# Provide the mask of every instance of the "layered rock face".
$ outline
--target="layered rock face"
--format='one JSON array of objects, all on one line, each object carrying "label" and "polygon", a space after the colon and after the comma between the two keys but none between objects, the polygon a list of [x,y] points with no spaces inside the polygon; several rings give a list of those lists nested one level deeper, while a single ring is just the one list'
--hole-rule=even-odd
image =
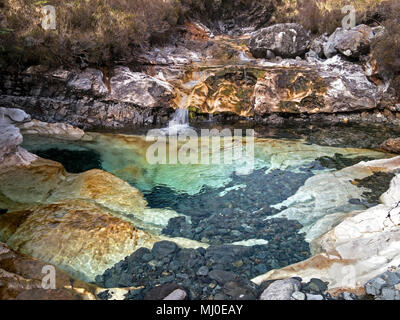
[{"label": "layered rock face", "polygon": [[317,62],[309,64],[295,63],[290,67],[277,68],[267,71],[264,78],[259,79],[254,92],[254,113],[260,115],[267,113],[281,112],[288,113],[336,113],[369,110],[377,107],[382,95],[381,89],[367,79],[361,67],[344,61],[339,56],[323,62]]},{"label": "layered rock face", "polygon": [[63,122],[84,128],[110,128],[131,127],[168,121],[168,116],[172,111],[170,101],[174,96],[172,88],[169,84],[141,73],[131,71],[125,67],[118,67],[111,71],[112,76],[107,78],[102,71],[90,68],[82,71],[68,71],[60,69],[50,72],[34,68],[28,69],[26,73],[16,76],[4,75],[0,86],[2,105],[9,107],[15,106],[23,109],[30,114],[34,115],[35,119],[47,122]]},{"label": "layered rock face", "polygon": [[313,40],[308,31],[298,24],[277,24],[240,37],[216,36],[202,24],[186,24],[186,37],[189,33],[191,38],[162,48],[155,48],[140,55],[141,65],[137,67],[143,72],[132,72],[128,67],[118,66],[110,70],[85,69],[68,71],[62,69],[47,71],[40,67],[32,67],[18,76],[4,75],[0,87],[2,105],[9,107],[20,107],[30,114],[37,120],[48,122],[63,122],[86,129],[131,128],[137,126],[161,124],[167,123],[175,108],[188,108],[194,120],[206,114],[226,113],[240,117],[253,117],[257,121],[261,121],[271,114],[314,114],[365,113],[360,119],[367,119],[368,115],[379,108],[386,109],[378,117],[394,122],[400,117],[400,108],[393,99],[393,90],[389,90],[389,80],[381,76],[374,58],[368,55],[372,40],[379,34],[379,30],[362,25],[349,30],[337,29],[331,36],[325,35]]},{"label": "layered rock face", "polygon": [[203,71],[204,79],[192,87],[187,94],[183,105],[193,112],[204,113],[230,112],[244,116],[264,116],[275,113],[300,114],[333,113],[331,114],[368,111],[377,107],[382,97],[383,89],[368,80],[361,66],[347,62],[338,56],[325,61],[313,60],[309,62],[291,60],[280,63],[266,63],[262,65],[246,67],[247,66],[227,67]]}]

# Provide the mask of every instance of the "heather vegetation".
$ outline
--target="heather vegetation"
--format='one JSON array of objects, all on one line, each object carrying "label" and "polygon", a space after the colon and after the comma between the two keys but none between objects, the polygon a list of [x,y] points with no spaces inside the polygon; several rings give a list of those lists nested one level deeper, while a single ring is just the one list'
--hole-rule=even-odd
[{"label": "heather vegetation", "polygon": [[[400,2],[395,1],[391,1],[389,5],[386,6],[382,5],[378,7],[377,16],[376,18],[382,21],[381,24],[385,27],[385,31],[382,36],[378,37],[374,42],[372,46],[372,51],[381,72],[390,77],[400,74]],[[395,87],[400,88],[400,83],[397,83]]]},{"label": "heather vegetation", "polygon": [[[393,7],[397,1],[367,0],[352,1],[344,0],[234,0],[81,0],[0,0],[0,68],[22,69],[30,65],[43,64],[47,65],[86,66],[106,66],[118,62],[127,64],[134,63],[138,53],[153,45],[162,45],[178,37],[177,30],[188,20],[200,21],[217,32],[222,32],[220,21],[228,28],[243,28],[249,25],[258,28],[281,22],[299,22],[315,34],[330,33],[340,26],[343,15],[340,8],[349,3],[356,4],[358,22],[388,24],[393,24]],[[392,36],[394,43],[398,42],[397,24],[384,39],[375,44],[375,51],[384,48],[382,67],[391,69],[392,64],[400,65],[396,61],[399,50],[390,44]],[[57,10],[57,30],[45,30],[41,27],[42,7],[47,4],[55,6]]]}]

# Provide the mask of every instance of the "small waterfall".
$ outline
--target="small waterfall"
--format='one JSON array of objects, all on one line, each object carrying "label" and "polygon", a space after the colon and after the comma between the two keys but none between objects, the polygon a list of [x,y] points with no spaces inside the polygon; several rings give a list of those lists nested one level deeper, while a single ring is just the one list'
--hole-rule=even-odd
[{"label": "small waterfall", "polygon": [[176,133],[189,127],[189,110],[187,109],[181,108],[177,108],[172,118],[169,123],[168,128],[169,134],[176,134]]},{"label": "small waterfall", "polygon": [[169,127],[180,125],[188,125],[189,123],[189,113],[188,109],[178,108],[175,112],[173,116],[173,117],[169,123]]}]

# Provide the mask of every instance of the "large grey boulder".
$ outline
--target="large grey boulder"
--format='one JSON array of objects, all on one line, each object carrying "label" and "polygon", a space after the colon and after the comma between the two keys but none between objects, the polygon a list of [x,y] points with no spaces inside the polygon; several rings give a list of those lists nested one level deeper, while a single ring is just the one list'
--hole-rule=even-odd
[{"label": "large grey boulder", "polygon": [[169,116],[173,111],[173,101],[174,95],[173,88],[166,82],[142,73],[130,71],[128,67],[118,67],[110,71],[111,79],[105,75],[101,70],[90,68],[83,70],[66,70],[62,68],[54,70],[47,70],[42,67],[32,67],[17,76],[3,75],[0,82],[0,100],[4,106],[22,109],[32,115],[34,119],[49,123],[62,122],[84,129],[123,128],[131,128],[136,126],[149,125],[168,122]]},{"label": "large grey boulder", "polygon": [[89,92],[96,96],[103,96],[107,94],[108,90],[103,80],[104,76],[103,73],[99,70],[91,68],[88,68],[84,70],[73,75],[71,79],[68,82],[68,87],[78,91],[85,92]]},{"label": "large grey boulder", "polygon": [[347,29],[339,28],[330,36],[328,40],[324,45],[324,53],[327,58],[330,58],[338,53],[342,54],[348,57],[357,58],[364,54],[368,53],[370,48],[371,42],[375,36],[372,28],[366,25],[359,25],[355,27],[348,30]]},{"label": "large grey boulder", "polygon": [[283,24],[277,24],[257,31],[250,39],[249,46],[251,52],[255,58],[266,58],[271,55],[271,51],[275,56],[279,56],[283,58],[293,58],[304,55],[309,50],[311,42],[310,33],[301,25],[293,23],[287,23]]},{"label": "large grey boulder", "polygon": [[168,103],[172,99],[174,95],[172,86],[166,82],[160,80],[139,72],[133,72],[127,67],[120,66],[114,69],[114,75],[110,80],[111,95],[112,99],[122,102],[131,103],[148,108],[159,107]]},{"label": "large grey boulder", "polygon": [[301,289],[301,282],[296,279],[290,278],[291,279],[278,280],[269,285],[263,292],[261,295],[260,300],[291,300],[293,293]]}]

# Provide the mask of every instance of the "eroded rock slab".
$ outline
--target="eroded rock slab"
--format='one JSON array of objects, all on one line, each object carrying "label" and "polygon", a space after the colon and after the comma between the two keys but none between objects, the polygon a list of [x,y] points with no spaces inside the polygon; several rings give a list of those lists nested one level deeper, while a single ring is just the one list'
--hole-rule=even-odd
[{"label": "eroded rock slab", "polygon": [[[60,69],[47,71],[37,67],[31,67],[26,72],[16,76],[4,75],[0,84],[1,101],[3,106],[20,108],[33,115],[36,120],[47,122],[63,122],[86,129],[132,127],[140,125],[148,125],[168,121],[168,116],[173,110],[170,103],[174,95],[169,84],[145,74],[137,72],[132,72],[126,67],[118,67],[114,70],[107,70],[107,77],[103,71],[90,68],[83,70],[68,70]],[[18,93],[14,90],[18,87]]]},{"label": "eroded rock slab", "polygon": [[61,123],[48,123],[36,120],[32,120],[32,121],[20,124],[18,127],[20,130],[22,135],[38,135],[46,137],[55,137],[58,139],[70,141],[76,141],[80,140],[84,138],[85,132],[80,129],[67,124]]},{"label": "eroded rock slab", "polygon": [[360,163],[356,165],[333,172],[322,173],[307,180],[294,196],[290,197],[282,203],[275,206],[278,209],[283,207],[287,208],[274,217],[285,217],[291,219],[296,219],[304,226],[302,230],[306,232],[306,239],[310,242],[322,235],[353,211],[366,209],[361,201],[352,203],[351,199],[361,199],[366,189],[358,186],[356,180],[365,178],[371,176],[376,172],[392,172],[396,170],[400,167],[400,158],[393,158]]},{"label": "eroded rock slab", "polygon": [[70,200],[47,205],[41,205],[27,210],[11,212],[0,216],[0,235],[1,241],[5,242],[12,248],[24,254],[30,255],[55,265],[82,280],[93,281],[96,275],[102,274],[105,270],[132,253],[139,247],[151,247],[154,242],[153,236],[136,228],[131,224],[114,217],[108,211],[89,201],[81,200]]},{"label": "eroded rock slab", "polygon": [[116,67],[113,71],[113,75],[110,80],[111,98],[117,101],[131,103],[148,108],[164,106],[168,104],[173,97],[173,87],[167,83],[139,72],[131,72],[128,67]]}]

